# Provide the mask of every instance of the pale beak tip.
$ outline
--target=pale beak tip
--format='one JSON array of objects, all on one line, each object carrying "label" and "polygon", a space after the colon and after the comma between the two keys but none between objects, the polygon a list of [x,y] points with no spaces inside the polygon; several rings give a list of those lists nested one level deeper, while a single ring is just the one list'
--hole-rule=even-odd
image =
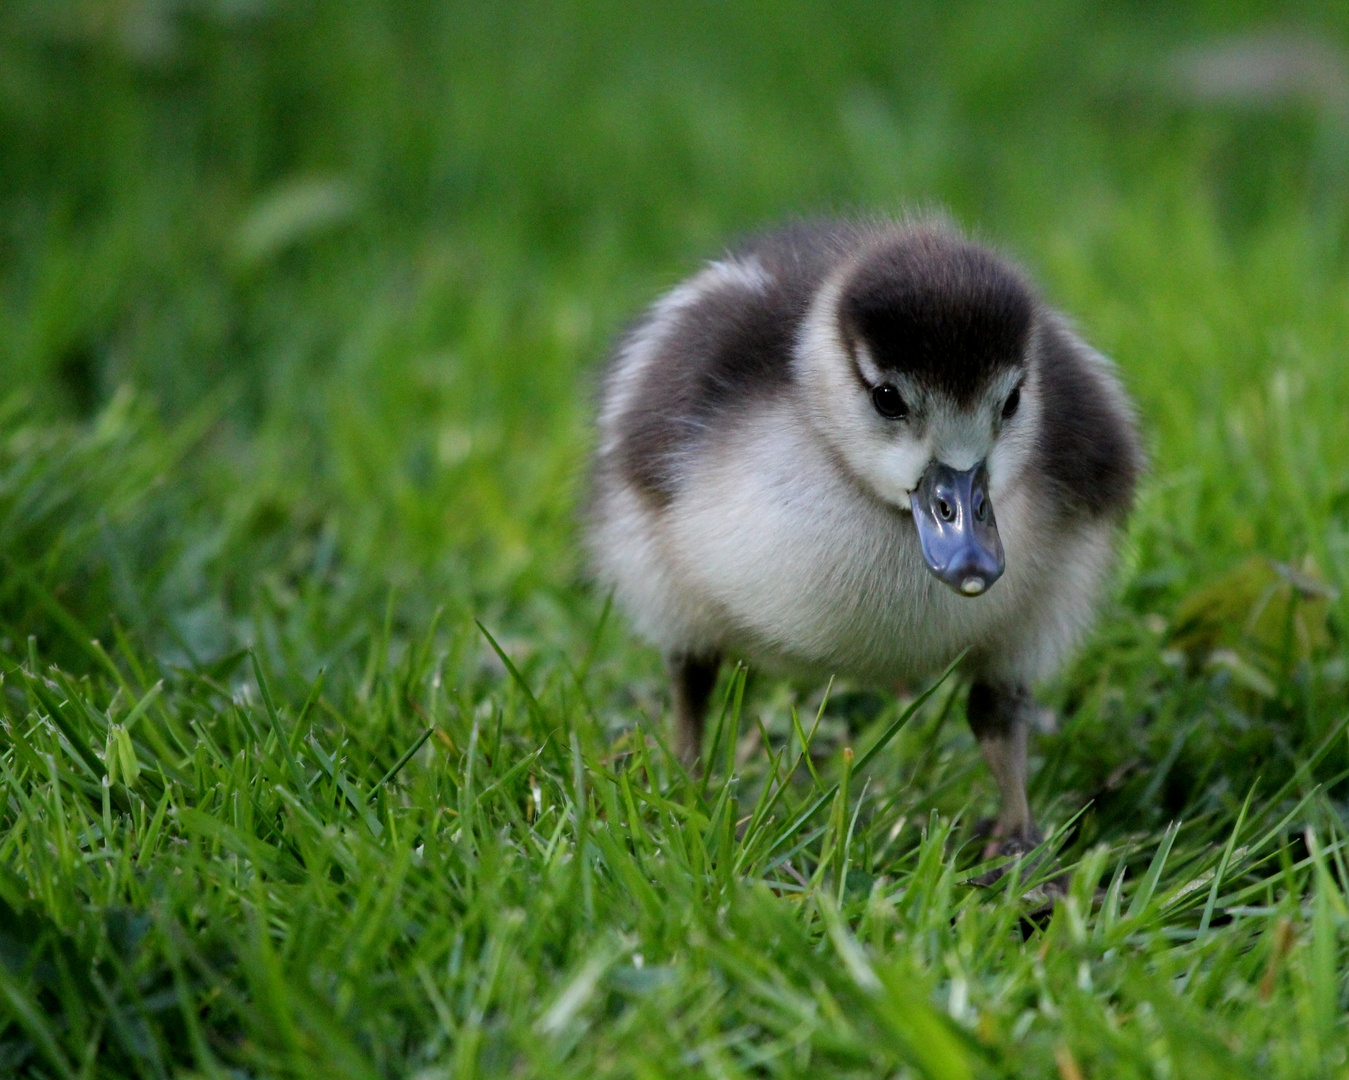
[{"label": "pale beak tip", "polygon": [[965,579],[961,585],[961,592],[968,596],[976,596],[985,591],[986,586],[983,578],[976,576],[972,576]]}]

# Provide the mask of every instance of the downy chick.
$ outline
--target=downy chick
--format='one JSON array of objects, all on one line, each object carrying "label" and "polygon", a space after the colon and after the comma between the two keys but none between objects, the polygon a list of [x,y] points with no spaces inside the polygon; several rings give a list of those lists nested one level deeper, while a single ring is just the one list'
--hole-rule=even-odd
[{"label": "downy chick", "polygon": [[1000,790],[1002,851],[1016,853],[1039,841],[1026,796],[1027,733],[1033,683],[1053,673],[1091,624],[1143,461],[1133,409],[1109,362],[1086,344],[1009,263],[938,221],[801,224],[759,237],[705,268],[658,300],[620,343],[603,379],[588,537],[598,578],[665,658],[672,685],[678,751],[689,761],[698,754],[708,699],[723,657],[739,657],[766,671],[849,678],[889,686],[937,673],[967,648],[968,720]]}]

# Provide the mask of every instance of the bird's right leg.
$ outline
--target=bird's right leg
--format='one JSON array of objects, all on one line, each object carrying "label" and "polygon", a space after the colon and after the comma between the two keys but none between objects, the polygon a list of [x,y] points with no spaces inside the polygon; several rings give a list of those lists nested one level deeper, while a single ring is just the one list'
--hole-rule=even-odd
[{"label": "bird's right leg", "polygon": [[681,653],[667,656],[666,664],[671,684],[673,710],[675,721],[674,744],[676,752],[683,764],[692,765],[697,761],[700,752],[708,703],[718,675],[720,657],[699,656]]},{"label": "bird's right leg", "polygon": [[1035,706],[1026,686],[977,681],[971,686],[967,707],[968,721],[999,790],[1001,801],[1000,812],[993,830],[997,842],[992,853],[1012,855],[1029,851],[1040,842],[1041,836],[1033,821],[1027,798],[1027,747],[1029,723]]}]

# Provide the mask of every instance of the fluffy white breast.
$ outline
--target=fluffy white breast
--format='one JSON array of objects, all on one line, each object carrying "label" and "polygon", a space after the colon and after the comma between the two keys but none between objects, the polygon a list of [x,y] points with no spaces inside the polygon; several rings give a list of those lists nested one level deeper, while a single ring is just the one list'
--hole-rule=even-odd
[{"label": "fluffy white breast", "polygon": [[664,513],[662,525],[675,579],[709,611],[717,614],[719,625],[707,627],[719,644],[771,668],[828,671],[887,680],[922,675],[947,662],[960,649],[992,639],[1035,592],[1034,563],[1027,558],[1026,498],[1013,492],[999,517],[1009,572],[987,596],[972,600],[958,596],[933,579],[923,564],[911,517],[865,494],[846,473],[789,400],[756,410],[708,446],[691,468],[686,485]]}]

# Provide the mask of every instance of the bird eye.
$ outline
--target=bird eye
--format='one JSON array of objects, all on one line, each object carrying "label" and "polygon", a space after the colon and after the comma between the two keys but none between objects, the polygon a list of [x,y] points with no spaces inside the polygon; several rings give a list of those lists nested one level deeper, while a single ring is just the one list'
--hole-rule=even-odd
[{"label": "bird eye", "polygon": [[1020,404],[1021,392],[1020,386],[1016,386],[1006,400],[1002,409],[1002,419],[1009,419],[1015,414]]},{"label": "bird eye", "polygon": [[875,408],[880,415],[888,419],[902,419],[907,417],[909,413],[908,406],[895,386],[888,384],[881,384],[872,389],[872,400]]}]

